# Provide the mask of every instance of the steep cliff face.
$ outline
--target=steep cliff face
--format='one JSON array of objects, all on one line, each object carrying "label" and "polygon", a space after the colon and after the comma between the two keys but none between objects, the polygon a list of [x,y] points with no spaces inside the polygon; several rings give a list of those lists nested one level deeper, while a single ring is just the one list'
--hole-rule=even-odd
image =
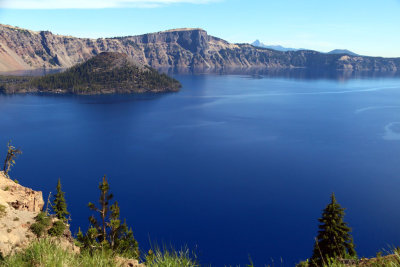
[{"label": "steep cliff face", "polygon": [[127,54],[138,63],[149,65],[155,68],[168,68],[197,70],[210,69],[247,68],[279,69],[286,68],[317,68],[371,71],[395,71],[400,70],[400,59],[393,59],[318,53],[314,51],[298,51],[282,52],[268,49],[258,48],[248,44],[232,44],[218,38],[209,35],[203,29],[179,29],[136,36],[113,38],[87,39],[67,36],[55,35],[48,31],[36,32],[5,25],[0,25],[0,71],[24,70],[42,68],[65,68],[84,61],[102,52],[119,52]]}]

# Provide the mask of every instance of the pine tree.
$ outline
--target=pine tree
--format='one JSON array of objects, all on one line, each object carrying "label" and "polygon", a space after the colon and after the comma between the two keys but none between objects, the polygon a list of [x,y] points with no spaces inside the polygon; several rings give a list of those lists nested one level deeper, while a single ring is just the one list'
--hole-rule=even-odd
[{"label": "pine tree", "polygon": [[313,256],[312,254],[311,261],[312,265],[321,266],[328,263],[329,259],[356,257],[356,252],[354,246],[352,235],[350,234],[351,228],[343,220],[345,214],[344,210],[336,200],[334,193],[331,194],[331,203],[327,205],[323,211],[322,218],[319,219],[320,224],[317,238],[314,247]]},{"label": "pine tree", "polygon": [[65,193],[62,191],[60,179],[58,179],[58,181],[56,189],[57,193],[55,194],[52,207],[55,213],[57,218],[65,222],[67,221],[67,217],[65,216],[69,215],[69,212],[67,210],[67,205],[65,199]]},{"label": "pine tree", "polygon": [[110,208],[111,213],[110,220],[107,224],[110,230],[109,233],[109,240],[111,249],[120,255],[122,255],[129,258],[133,258],[138,259],[140,255],[138,246],[138,242],[134,238],[132,229],[128,227],[125,220],[121,225],[120,214],[120,210],[117,202],[115,202]]},{"label": "pine tree", "polygon": [[100,198],[99,200],[100,208],[97,208],[94,203],[89,202],[88,207],[92,210],[98,212],[100,215],[101,222],[98,221],[93,215],[89,217],[89,221],[92,225],[95,229],[96,228],[99,234],[98,239],[102,242],[106,240],[107,235],[106,226],[107,228],[106,221],[107,217],[110,210],[109,208],[109,204],[113,196],[109,191],[110,188],[105,175],[104,174],[102,182],[99,184],[100,194]]},{"label": "pine tree", "polygon": [[88,250],[91,255],[94,251],[95,250],[101,248],[101,245],[97,242],[98,233],[97,229],[91,226],[88,230],[86,234],[83,234],[80,228],[79,229],[77,236],[78,245],[82,248]]},{"label": "pine tree", "polygon": [[132,258],[138,259],[140,255],[138,246],[138,242],[134,238],[132,229],[128,228],[126,222],[121,223],[120,216],[120,209],[117,201],[110,205],[113,195],[109,191],[110,188],[105,175],[99,186],[100,192],[99,207],[92,203],[88,204],[89,208],[99,214],[100,219],[98,219],[93,215],[88,218],[91,225],[86,235],[79,231],[77,238],[83,249],[88,249],[92,252],[96,248],[110,249],[117,254]]}]

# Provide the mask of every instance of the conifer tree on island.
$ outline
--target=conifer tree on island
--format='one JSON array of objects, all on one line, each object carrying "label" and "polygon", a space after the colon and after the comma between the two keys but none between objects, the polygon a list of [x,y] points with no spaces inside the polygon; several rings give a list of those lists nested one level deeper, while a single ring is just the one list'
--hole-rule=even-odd
[{"label": "conifer tree on island", "polygon": [[320,223],[319,228],[318,235],[315,242],[313,254],[311,258],[311,264],[315,266],[322,266],[329,263],[327,262],[331,259],[344,258],[352,258],[356,257],[356,252],[354,246],[352,235],[350,234],[351,228],[343,220],[345,214],[344,210],[336,200],[334,193],[331,194],[331,203],[327,205],[323,211],[322,218],[318,219]]},{"label": "conifer tree on island", "polygon": [[58,179],[58,181],[56,189],[57,193],[55,194],[52,207],[55,213],[56,217],[64,222],[68,221],[67,220],[67,216],[70,214],[67,210],[67,205],[65,199],[65,193],[62,191],[60,179]]}]

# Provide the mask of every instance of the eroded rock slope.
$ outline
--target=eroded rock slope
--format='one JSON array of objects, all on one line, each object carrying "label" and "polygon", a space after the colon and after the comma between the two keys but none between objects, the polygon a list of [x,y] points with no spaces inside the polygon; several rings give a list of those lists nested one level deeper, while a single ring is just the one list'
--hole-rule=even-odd
[{"label": "eroded rock slope", "polygon": [[400,70],[400,58],[382,58],[344,55],[345,54],[326,54],[308,50],[284,52],[255,47],[249,44],[232,44],[219,38],[208,35],[206,31],[199,29],[178,29],[141,35],[115,38],[101,38],[97,39],[79,38],[68,36],[56,35],[48,31],[37,32],[6,25],[0,25],[0,71],[24,70],[42,68],[67,68],[84,61],[102,52],[118,52],[126,54],[138,63],[148,65],[155,68],[172,68],[182,70],[188,69],[192,70],[242,68],[284,69],[289,68],[313,68],[335,70],[382,71],[395,71]]}]

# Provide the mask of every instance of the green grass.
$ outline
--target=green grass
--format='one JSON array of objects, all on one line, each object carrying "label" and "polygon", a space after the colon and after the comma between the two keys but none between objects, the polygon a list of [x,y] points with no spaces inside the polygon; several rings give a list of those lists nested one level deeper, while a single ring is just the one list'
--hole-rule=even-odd
[{"label": "green grass", "polygon": [[115,261],[114,257],[108,252],[98,251],[91,255],[86,253],[78,254],[66,251],[61,248],[49,239],[42,239],[31,244],[32,245],[22,252],[6,258],[0,262],[0,266],[14,267],[26,267],[30,266],[51,267],[90,267],[94,266],[99,267],[114,267],[118,266]]},{"label": "green grass", "polygon": [[191,267],[200,266],[197,261],[196,255],[187,248],[184,248],[178,251],[177,251],[172,248],[168,250],[165,246],[161,250],[158,246],[154,246],[153,248],[146,258],[146,262],[145,263],[147,267]]},{"label": "green grass", "polygon": [[[90,267],[94,266],[99,267],[120,267],[119,263],[116,261],[115,256],[110,250],[100,250],[94,251],[92,255],[88,252],[78,253],[74,253],[64,250],[50,239],[48,238],[43,238],[32,243],[27,249],[12,256],[5,257],[3,260],[0,260],[0,267],[26,267],[30,266],[41,267]],[[145,263],[147,267],[191,267],[200,266],[197,262],[195,255],[186,248],[179,251],[155,248],[151,261]]]},{"label": "green grass", "polygon": [[77,265],[74,266],[90,267],[92,266],[101,267],[107,267],[120,266],[116,263],[115,258],[109,250],[99,251],[101,250],[97,251],[96,251],[91,255],[87,252],[81,254],[77,256]]},{"label": "green grass", "polygon": [[[322,267],[350,267],[350,266],[354,267],[358,266],[363,267],[400,267],[400,257],[399,250],[394,250],[390,252],[389,252],[387,256],[383,256],[379,253],[376,258],[368,259],[360,259],[356,260],[353,262],[346,262],[348,263],[338,260],[332,260],[328,262],[325,262],[324,266]],[[299,267],[304,267],[311,266],[305,262],[301,262],[303,263],[296,265]]]},{"label": "green grass", "polygon": [[[0,256],[0,267],[26,267],[30,266],[41,267],[90,267],[94,266],[99,267],[118,267],[120,266],[116,260],[114,254],[109,250],[100,250],[94,251],[92,255],[88,252],[78,253],[74,253],[64,250],[50,239],[44,238],[33,242],[27,249],[12,256],[5,257],[3,260]],[[147,256],[145,263],[147,267],[195,267],[200,266],[196,258],[196,255],[188,249],[184,248],[178,251],[172,249],[154,247],[152,253]],[[398,250],[394,250],[389,256],[377,256],[376,258],[367,260],[358,260],[355,265],[351,265],[338,261],[333,261],[325,264],[323,267],[348,267],[352,266],[373,267],[400,267],[400,255]],[[254,267],[252,263],[246,266]]]}]

